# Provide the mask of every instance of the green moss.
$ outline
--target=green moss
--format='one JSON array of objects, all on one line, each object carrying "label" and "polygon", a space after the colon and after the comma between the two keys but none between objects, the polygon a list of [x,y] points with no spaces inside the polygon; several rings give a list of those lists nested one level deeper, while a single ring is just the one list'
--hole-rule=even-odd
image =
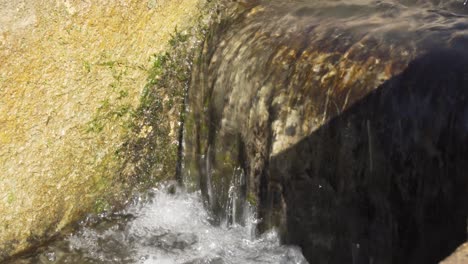
[{"label": "green moss", "polygon": [[15,203],[16,197],[13,193],[9,193],[7,196],[7,202],[8,204],[12,204],[14,201]]},{"label": "green moss", "polygon": [[88,74],[91,70],[91,64],[87,61],[83,61],[83,67],[84,69]]},{"label": "green moss", "polygon": [[128,91],[123,89],[124,90],[120,90],[119,93],[119,97],[116,99],[122,99],[128,97],[129,93]]},{"label": "green moss", "polygon": [[111,68],[109,69],[113,69],[117,63],[116,61],[104,61],[106,62],[101,62],[97,63],[97,66],[105,66]]},{"label": "green moss", "polygon": [[247,195],[246,199],[249,204],[255,207],[259,204],[258,203],[257,197],[254,193],[250,192],[248,192]]},{"label": "green moss", "polygon": [[100,198],[98,199],[97,199],[94,205],[94,211],[99,214],[110,209],[110,206],[107,200]]},{"label": "green moss", "polygon": [[88,122],[86,131],[90,133],[98,133],[102,131],[104,127],[104,125],[101,120],[97,119],[98,118],[93,118],[93,120],[89,122]]},{"label": "green moss", "polygon": [[128,176],[135,180],[142,189],[153,186],[159,181],[174,177],[179,156],[177,143],[179,139],[180,124],[184,122],[184,99],[189,82],[191,71],[191,62],[198,47],[190,45],[196,42],[187,40],[198,38],[202,36],[179,31],[176,29],[169,43],[171,48],[168,52],[152,55],[152,66],[148,71],[148,78],[140,99],[140,104],[132,113],[131,122],[128,126],[131,130],[126,143],[118,153],[125,161],[126,167],[130,166],[133,175]]},{"label": "green moss", "polygon": [[186,33],[182,32],[179,32],[176,26],[174,34],[171,34],[171,38],[169,41],[170,46],[173,48],[176,48],[181,45],[180,44],[185,42],[189,39],[190,35]]},{"label": "green moss", "polygon": [[96,113],[93,117],[92,120],[87,123],[86,128],[86,132],[98,133],[102,132],[106,124],[113,124],[120,123],[121,127],[125,129],[129,127],[130,118],[133,116],[134,110],[130,103],[125,102],[122,100],[128,96],[128,91],[124,90],[119,90],[117,99],[112,104],[109,99],[103,100]]},{"label": "green moss", "polygon": [[[110,84],[109,98],[102,101],[91,121],[87,125],[87,133],[104,133],[108,126],[118,124],[126,136],[125,143],[107,156],[99,163],[95,180],[95,186],[103,195],[96,200],[95,208],[97,212],[108,209],[112,195],[105,194],[108,190],[116,189],[109,186],[116,184],[115,180],[110,181],[104,176],[115,170],[120,176],[117,183],[137,188],[141,191],[153,186],[160,181],[173,178],[179,160],[178,145],[180,125],[185,122],[185,98],[191,75],[191,66],[195,57],[201,47],[196,46],[204,37],[206,30],[205,19],[201,18],[197,26],[193,29],[186,31],[180,31],[176,28],[169,42],[170,49],[168,51],[152,55],[152,67],[147,70],[148,76],[137,107],[132,107],[127,101],[129,92],[122,88],[121,81],[123,76],[127,74],[125,65],[116,61],[106,60],[109,56],[104,55],[101,62],[93,65],[108,68],[115,80]],[[91,64],[86,62],[84,66],[87,71],[91,71]],[[226,157],[226,162],[231,164],[231,157]],[[203,17],[209,16],[208,11]],[[133,190],[125,190],[129,193]]]}]

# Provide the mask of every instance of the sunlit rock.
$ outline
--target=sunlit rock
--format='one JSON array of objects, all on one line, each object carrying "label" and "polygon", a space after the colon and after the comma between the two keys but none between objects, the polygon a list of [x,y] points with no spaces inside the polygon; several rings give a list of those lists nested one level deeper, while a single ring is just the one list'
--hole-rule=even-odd
[{"label": "sunlit rock", "polygon": [[[138,184],[174,175],[177,157],[177,146],[165,143],[177,141],[184,87],[171,85],[171,89],[160,88],[157,96],[162,99],[170,96],[174,101],[162,101],[159,113],[164,119],[159,118],[157,130],[147,122],[140,124],[132,120],[141,105],[141,97],[146,85],[149,91],[160,76],[149,76],[154,67],[155,55],[167,50],[176,27],[181,31],[194,24],[200,13],[197,0],[171,1],[141,1],[125,0],[121,1],[35,0],[1,0],[0,5],[0,222],[0,262],[8,256],[43,242],[86,213],[103,211],[125,200],[125,195]],[[151,163],[156,165],[149,166],[142,156],[147,147],[165,158],[152,158]],[[158,138],[157,143],[147,144],[143,142],[154,142],[155,133]],[[129,143],[129,138],[141,141]],[[145,170],[151,177],[140,173]],[[165,149],[157,151],[162,144]]]}]

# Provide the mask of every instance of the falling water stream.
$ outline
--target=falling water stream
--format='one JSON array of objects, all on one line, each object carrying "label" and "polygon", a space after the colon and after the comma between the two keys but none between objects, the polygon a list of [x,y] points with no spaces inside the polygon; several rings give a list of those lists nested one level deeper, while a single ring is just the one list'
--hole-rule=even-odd
[{"label": "falling water stream", "polygon": [[146,196],[135,198],[127,209],[117,213],[96,218],[90,218],[85,221],[79,231],[68,236],[63,240],[54,242],[37,255],[19,260],[16,263],[140,263],[174,264],[178,263],[191,264],[279,263],[284,264],[307,264],[301,253],[299,248],[281,245],[275,230],[259,236],[255,236],[255,225],[257,220],[252,209],[248,209],[251,213],[246,214],[245,225],[223,223],[219,225],[214,225],[210,215],[204,208],[201,197],[199,192],[188,192],[168,184],[162,184],[157,188],[153,189]]}]

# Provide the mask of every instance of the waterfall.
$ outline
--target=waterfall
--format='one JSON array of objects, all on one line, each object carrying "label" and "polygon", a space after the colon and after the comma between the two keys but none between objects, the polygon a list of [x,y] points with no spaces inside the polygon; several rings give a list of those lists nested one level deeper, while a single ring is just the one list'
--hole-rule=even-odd
[{"label": "waterfall", "polygon": [[[242,224],[243,202],[256,207],[258,233],[277,229],[284,243],[299,245],[310,263],[403,263],[408,262],[425,263],[438,261],[466,239],[467,197],[468,184],[461,168],[467,167],[462,161],[467,152],[464,123],[467,61],[466,42],[466,9],[461,1],[442,1],[436,5],[430,1],[253,1],[236,15],[227,18],[212,28],[194,68],[188,101],[186,153],[190,153],[189,176],[200,180],[200,189],[219,224],[226,220],[227,225]],[[434,208],[444,214],[434,214]],[[442,240],[451,241],[445,244],[437,242]]]}]

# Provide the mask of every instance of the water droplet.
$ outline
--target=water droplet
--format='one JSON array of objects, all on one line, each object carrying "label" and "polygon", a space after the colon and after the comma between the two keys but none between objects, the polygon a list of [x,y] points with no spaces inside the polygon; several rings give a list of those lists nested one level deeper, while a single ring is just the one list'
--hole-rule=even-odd
[{"label": "water droplet", "polygon": [[56,257],[55,252],[47,252],[45,255],[48,260],[52,262],[56,260]]}]

